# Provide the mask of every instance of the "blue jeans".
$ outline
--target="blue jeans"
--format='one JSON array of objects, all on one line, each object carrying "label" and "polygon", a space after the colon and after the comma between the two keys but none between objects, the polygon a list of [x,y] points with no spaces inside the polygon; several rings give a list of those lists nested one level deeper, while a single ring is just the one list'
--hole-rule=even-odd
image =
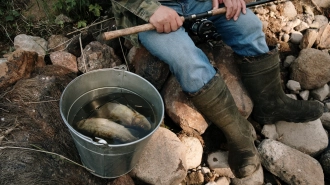
[{"label": "blue jeans", "polygon": [[[216,71],[203,51],[196,47],[194,43],[182,26],[181,28],[174,32],[167,33],[158,33],[154,30],[150,31],[142,32],[138,34],[141,44],[152,54],[169,65],[171,71],[175,76],[180,84],[183,92],[194,93],[198,91],[214,77]],[[224,43],[231,47],[236,54],[243,56],[257,56],[265,53],[269,51],[268,47],[265,41],[265,36],[262,30],[262,26],[261,22],[255,14],[251,10],[247,9],[247,14],[241,14],[237,21],[230,20],[228,21],[224,15],[213,16],[209,18],[214,24]],[[178,0],[176,1],[170,1],[162,2],[162,5],[164,5],[174,9],[181,15],[187,15],[203,13],[212,9],[212,0]]]}]

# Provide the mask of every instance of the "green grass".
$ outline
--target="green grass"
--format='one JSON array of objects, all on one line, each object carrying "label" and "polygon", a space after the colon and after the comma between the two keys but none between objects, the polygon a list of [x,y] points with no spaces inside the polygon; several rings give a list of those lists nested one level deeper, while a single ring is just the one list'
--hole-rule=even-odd
[{"label": "green grass", "polygon": [[[0,58],[2,54],[12,51],[13,40],[17,34],[24,34],[38,36],[47,39],[50,35],[59,34],[65,34],[77,29],[87,26],[100,17],[107,14],[106,11],[110,9],[111,7],[110,1],[98,0],[56,0],[51,4],[49,0],[8,0],[0,0],[0,16],[2,17],[0,20]],[[37,7],[37,11],[45,15],[42,19],[36,21],[34,16],[25,15],[23,12],[30,9],[33,1]],[[55,22],[55,17],[62,13],[72,19],[72,23]]]}]

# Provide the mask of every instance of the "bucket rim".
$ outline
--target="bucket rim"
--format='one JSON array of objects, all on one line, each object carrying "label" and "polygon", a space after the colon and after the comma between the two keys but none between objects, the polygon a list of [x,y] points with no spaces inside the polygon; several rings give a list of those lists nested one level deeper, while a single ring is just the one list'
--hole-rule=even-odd
[{"label": "bucket rim", "polygon": [[[164,118],[164,102],[158,90],[147,80],[141,76],[129,71],[111,68],[104,68],[102,69],[98,69],[86,72],[76,77],[70,82],[69,82],[65,88],[62,92],[59,103],[61,117],[64,122],[69,129],[70,132],[74,132],[77,136],[86,141],[89,142],[93,143],[94,145],[103,146],[107,146],[111,148],[123,147],[133,145],[142,141],[146,139],[152,135],[160,126]],[[127,73],[135,77],[139,78],[143,80],[155,91],[161,102],[162,111],[161,114],[159,123],[157,123],[156,127],[148,134],[145,136],[134,141],[128,143],[116,144],[101,144],[96,142],[92,140],[93,139],[82,134],[75,129],[68,123],[67,119],[64,114],[62,108],[63,99],[64,95],[67,90],[68,87],[84,76],[92,73],[96,73],[102,71],[113,71],[111,70],[119,72],[126,73]],[[72,105],[71,105],[69,110],[70,110]]]}]

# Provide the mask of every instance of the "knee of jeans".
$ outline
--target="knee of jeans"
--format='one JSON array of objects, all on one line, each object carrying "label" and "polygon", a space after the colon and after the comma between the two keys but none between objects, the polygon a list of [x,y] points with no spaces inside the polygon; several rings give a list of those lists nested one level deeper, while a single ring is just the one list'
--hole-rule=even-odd
[{"label": "knee of jeans", "polygon": [[243,34],[249,35],[253,33],[261,33],[263,28],[262,22],[261,21],[251,10],[247,10],[247,12],[244,16],[244,14],[241,15],[237,21],[237,22],[240,27],[239,29],[243,32],[245,33]]}]

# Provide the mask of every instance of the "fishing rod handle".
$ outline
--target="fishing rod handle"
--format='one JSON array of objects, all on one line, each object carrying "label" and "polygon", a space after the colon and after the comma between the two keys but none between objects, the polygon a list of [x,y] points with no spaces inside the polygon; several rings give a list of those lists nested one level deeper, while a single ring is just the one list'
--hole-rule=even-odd
[{"label": "fishing rod handle", "polygon": [[[125,36],[132,34],[135,34],[140,32],[153,30],[156,28],[151,24],[149,23],[141,25],[118,30],[113,31],[105,32],[101,35],[101,38],[104,40],[110,40],[118,37]],[[274,2],[279,3],[289,1],[291,0],[261,0],[259,1],[258,1],[247,4],[247,8],[255,6],[269,3]],[[214,9],[209,13],[208,11],[206,14],[208,15],[212,15],[212,16],[226,13],[226,9],[225,7],[221,7],[223,8]],[[195,19],[195,16],[198,17],[202,15],[204,14],[203,12],[201,15],[198,14],[194,15],[190,15],[185,17],[181,16],[181,18],[183,21],[188,20]]]},{"label": "fishing rod handle", "polygon": [[[102,33],[102,39],[105,40],[110,40],[118,37],[125,36],[138,33],[140,32],[153,30],[156,28],[150,23],[146,23],[148,24],[144,24],[136,26],[123,29],[112,31]],[[225,13],[226,11],[226,7],[212,10],[212,15],[216,15]],[[181,16],[179,17],[183,20],[181,21],[185,21],[185,17]]]}]

